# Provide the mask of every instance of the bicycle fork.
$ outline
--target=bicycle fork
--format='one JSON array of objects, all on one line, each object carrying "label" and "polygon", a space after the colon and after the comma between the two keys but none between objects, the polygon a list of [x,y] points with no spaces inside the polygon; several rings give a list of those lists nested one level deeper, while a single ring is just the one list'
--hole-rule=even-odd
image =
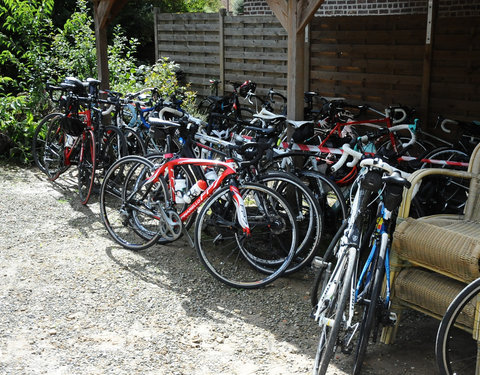
[{"label": "bicycle fork", "polygon": [[238,187],[234,185],[230,185],[230,192],[234,203],[236,208],[236,213],[237,219],[239,223],[247,237],[251,235],[250,227],[249,227],[246,209],[244,200],[239,191]]}]

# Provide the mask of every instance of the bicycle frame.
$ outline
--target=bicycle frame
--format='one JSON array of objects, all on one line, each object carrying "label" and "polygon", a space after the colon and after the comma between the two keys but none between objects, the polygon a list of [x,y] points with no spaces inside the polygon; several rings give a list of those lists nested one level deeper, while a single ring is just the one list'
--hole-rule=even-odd
[{"label": "bicycle frame", "polygon": [[[236,171],[234,162],[230,159],[225,162],[216,160],[206,159],[183,158],[169,160],[156,169],[152,176],[147,179],[147,182],[153,182],[157,181],[159,177],[168,174],[168,183],[170,190],[172,201],[176,203],[176,196],[174,188],[175,184],[174,172],[174,168],[178,166],[219,167],[224,169],[217,179],[206,188],[179,216],[184,223],[197,209],[204,202],[220,187],[222,183],[228,176],[235,175]],[[246,218],[247,216],[245,208],[245,204],[236,184],[235,179],[232,179],[229,185],[230,192],[237,210],[237,218],[245,233],[249,236],[250,230]]]},{"label": "bicycle frame", "polygon": [[371,277],[375,270],[371,268],[373,260],[378,257],[379,261],[383,261],[385,266],[386,285],[385,302],[384,300],[385,306],[388,306],[390,299],[390,281],[389,244],[389,235],[388,226],[393,213],[385,208],[383,202],[380,202],[379,209],[381,214],[377,217],[375,233],[375,239],[368,257],[358,279],[355,291],[355,302],[357,302],[359,297],[370,281]]}]

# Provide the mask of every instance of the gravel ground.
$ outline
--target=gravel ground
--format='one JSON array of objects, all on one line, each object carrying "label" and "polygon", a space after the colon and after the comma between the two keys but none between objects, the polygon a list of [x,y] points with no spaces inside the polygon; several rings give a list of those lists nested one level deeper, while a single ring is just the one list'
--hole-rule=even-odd
[{"label": "gravel ground", "polygon": [[[146,251],[134,253],[117,246],[109,237],[98,217],[98,204],[95,200],[87,206],[81,205],[74,189],[76,179],[68,172],[52,184],[39,170],[0,165],[0,374],[311,374],[318,331],[310,318],[309,291],[313,275],[309,270],[277,281],[264,289],[246,291],[229,288],[213,279],[202,267],[194,252],[183,239],[170,246],[156,246]],[[402,374],[434,374],[433,342],[438,322],[410,313],[400,330],[397,342],[393,345],[378,344],[370,347],[364,373],[381,375]],[[349,358],[338,355],[329,370],[329,375],[345,375],[350,367]]]}]

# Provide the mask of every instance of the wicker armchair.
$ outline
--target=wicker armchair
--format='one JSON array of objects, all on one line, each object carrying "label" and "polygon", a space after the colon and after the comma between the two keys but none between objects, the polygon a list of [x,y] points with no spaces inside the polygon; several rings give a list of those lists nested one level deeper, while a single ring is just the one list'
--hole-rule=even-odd
[{"label": "wicker armchair", "polygon": [[[467,284],[480,276],[480,143],[472,154],[467,172],[444,169],[428,169],[416,171],[410,178],[412,186],[405,194],[399,214],[399,221],[395,232],[391,257],[392,273],[392,310],[396,312],[398,317],[396,327],[383,329],[382,342],[393,343],[403,309],[407,307],[417,310],[434,317],[441,319],[451,301]],[[439,174],[464,178],[470,180],[468,197],[463,215],[436,215],[415,219],[409,218],[410,207],[417,185],[424,176]]]}]

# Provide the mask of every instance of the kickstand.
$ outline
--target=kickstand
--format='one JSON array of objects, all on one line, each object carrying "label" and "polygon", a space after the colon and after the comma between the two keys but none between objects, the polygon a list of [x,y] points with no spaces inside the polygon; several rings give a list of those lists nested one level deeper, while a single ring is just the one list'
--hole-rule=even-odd
[{"label": "kickstand", "polygon": [[187,241],[191,247],[191,248],[195,248],[195,246],[193,240],[188,232],[188,230],[183,226],[182,230],[187,239]]}]

